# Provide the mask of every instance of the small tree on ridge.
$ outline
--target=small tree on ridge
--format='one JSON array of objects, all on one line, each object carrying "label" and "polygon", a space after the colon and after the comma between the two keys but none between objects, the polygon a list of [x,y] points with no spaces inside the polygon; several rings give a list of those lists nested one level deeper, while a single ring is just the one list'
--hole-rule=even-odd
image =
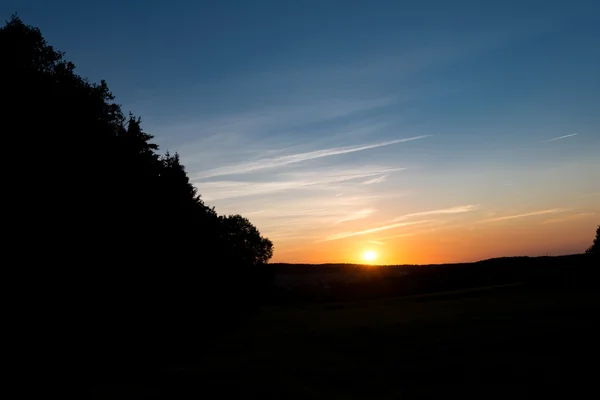
[{"label": "small tree on ridge", "polygon": [[596,236],[593,243],[586,251],[586,253],[591,254],[599,255],[600,253],[600,225],[599,225],[596,231]]}]

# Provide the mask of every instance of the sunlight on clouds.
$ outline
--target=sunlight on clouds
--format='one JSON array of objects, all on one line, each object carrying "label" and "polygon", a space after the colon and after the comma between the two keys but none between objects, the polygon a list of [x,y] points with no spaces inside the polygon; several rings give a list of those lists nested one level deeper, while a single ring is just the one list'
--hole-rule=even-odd
[{"label": "sunlight on clouds", "polygon": [[396,223],[378,227],[369,229],[356,231],[352,232],[344,232],[332,235],[331,235],[320,241],[329,241],[342,239],[354,236],[363,235],[367,234],[401,227],[428,223],[436,221],[434,220],[424,220],[422,221],[407,222],[401,223]]},{"label": "sunlight on clouds", "polygon": [[357,220],[366,218],[373,214],[376,211],[373,209],[364,209],[357,211],[350,214],[335,222],[335,224],[339,224],[344,222]]},{"label": "sunlight on clouds", "polygon": [[379,243],[383,245],[384,244],[391,239],[395,239],[405,237],[413,236],[417,233],[411,232],[413,233],[405,233],[394,235],[377,238],[374,242],[375,242]]},{"label": "sunlight on clouds", "polygon": [[[323,241],[337,240],[359,235],[363,235],[396,228],[413,225],[427,224],[428,223],[436,222],[439,220],[426,220],[410,222],[399,222],[410,218],[419,216],[446,215],[461,214],[479,209],[479,205],[463,205],[453,207],[419,212],[411,213],[395,218],[390,221],[394,223],[379,227],[351,232],[343,232],[331,235],[324,239]],[[405,236],[411,236],[415,234],[415,231],[403,234],[390,236],[376,239],[376,241],[381,242],[394,238],[397,238]]]},{"label": "sunlight on clouds", "polygon": [[568,216],[549,219],[544,221],[543,224],[548,224],[565,222],[596,215],[596,213],[594,212],[587,212],[583,213],[580,213],[569,215]]},{"label": "sunlight on clouds", "polygon": [[420,216],[438,215],[451,214],[457,214],[469,212],[478,209],[480,205],[465,205],[463,206],[458,206],[442,209],[433,210],[421,212],[417,212],[404,215],[400,217],[395,218],[394,221],[400,221],[411,217]]},{"label": "sunlight on clouds", "polygon": [[247,215],[259,226],[261,231],[277,241],[287,237],[304,237],[309,234],[314,238],[323,234],[323,229],[330,226],[334,226],[338,221],[356,213],[356,209],[361,210],[371,209],[373,205],[380,197],[375,195],[356,195],[334,196],[322,191],[314,191],[310,193],[302,193],[302,196],[294,195],[279,196],[269,202],[272,206],[259,212],[251,212],[245,213],[244,210],[250,210],[257,208],[259,204],[264,204],[265,199],[259,198],[254,199],[250,202],[233,202],[220,208],[226,212],[233,211]]},{"label": "sunlight on clouds", "polygon": [[245,199],[231,199],[221,205],[220,209],[225,213],[240,212],[255,219],[267,222],[277,224],[276,220],[294,218],[306,221],[316,222],[312,219],[318,219],[322,222],[326,216],[325,222],[332,224],[336,221],[354,212],[358,209],[372,208],[374,203],[382,197],[380,195],[362,194],[339,196],[334,196],[322,191],[312,191],[301,196],[292,193],[276,195],[270,198],[269,207],[253,213],[251,212],[265,203],[265,199],[260,197]]},{"label": "sunlight on clouds", "polygon": [[558,213],[568,211],[567,209],[561,209],[558,208],[554,209],[543,210],[532,212],[506,216],[495,218],[487,219],[480,222],[497,222],[507,220],[522,218],[541,215]]}]

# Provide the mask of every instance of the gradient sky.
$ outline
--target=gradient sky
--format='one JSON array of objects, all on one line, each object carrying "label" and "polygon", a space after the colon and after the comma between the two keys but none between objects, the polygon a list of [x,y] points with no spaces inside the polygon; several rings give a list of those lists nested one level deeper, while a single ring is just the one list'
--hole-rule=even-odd
[{"label": "gradient sky", "polygon": [[222,214],[242,213],[275,243],[274,262],[358,262],[365,249],[377,251],[379,263],[430,263],[467,261],[498,256],[523,255],[552,255],[581,252],[591,244],[600,216],[600,1],[259,1],[154,1],[90,1],[2,0],[0,14],[6,21],[14,11],[28,24],[39,26],[47,40],[78,66],[78,73],[95,82],[105,78],[124,110],[142,116],[144,130],[154,135],[162,150],[178,151],[204,201]]}]

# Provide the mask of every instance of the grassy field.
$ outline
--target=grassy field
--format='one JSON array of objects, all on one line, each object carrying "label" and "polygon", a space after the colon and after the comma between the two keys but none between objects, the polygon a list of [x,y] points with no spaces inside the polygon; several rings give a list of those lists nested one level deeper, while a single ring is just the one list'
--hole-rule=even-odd
[{"label": "grassy field", "polygon": [[[596,291],[589,289],[533,289],[521,283],[480,290],[465,290],[439,294],[358,302],[265,308],[214,344],[209,355],[201,365],[177,366],[156,379],[154,388],[146,388],[147,393],[170,398],[233,398],[332,399],[427,398],[435,396],[470,395],[487,398],[507,396],[521,398],[539,397],[560,389],[571,395],[593,382],[597,352],[596,344],[600,297]],[[116,395],[113,387],[110,399]],[[134,398],[134,392],[126,397]]]}]

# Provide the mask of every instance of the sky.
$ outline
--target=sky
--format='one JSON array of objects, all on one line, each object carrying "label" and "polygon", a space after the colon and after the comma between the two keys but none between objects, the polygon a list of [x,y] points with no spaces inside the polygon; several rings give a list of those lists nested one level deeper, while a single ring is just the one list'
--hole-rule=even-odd
[{"label": "sky", "polygon": [[573,254],[582,252],[592,243],[600,212],[600,1],[381,1],[246,1],[123,1],[2,0],[0,14],[4,21],[16,12],[25,23],[39,27],[49,43],[77,65],[77,72],[95,82],[105,79],[125,112],[132,111],[163,151],[178,152],[202,198],[220,214],[243,214],[275,243],[273,262],[360,262],[365,251],[374,251],[380,264],[464,262],[500,256]]}]

